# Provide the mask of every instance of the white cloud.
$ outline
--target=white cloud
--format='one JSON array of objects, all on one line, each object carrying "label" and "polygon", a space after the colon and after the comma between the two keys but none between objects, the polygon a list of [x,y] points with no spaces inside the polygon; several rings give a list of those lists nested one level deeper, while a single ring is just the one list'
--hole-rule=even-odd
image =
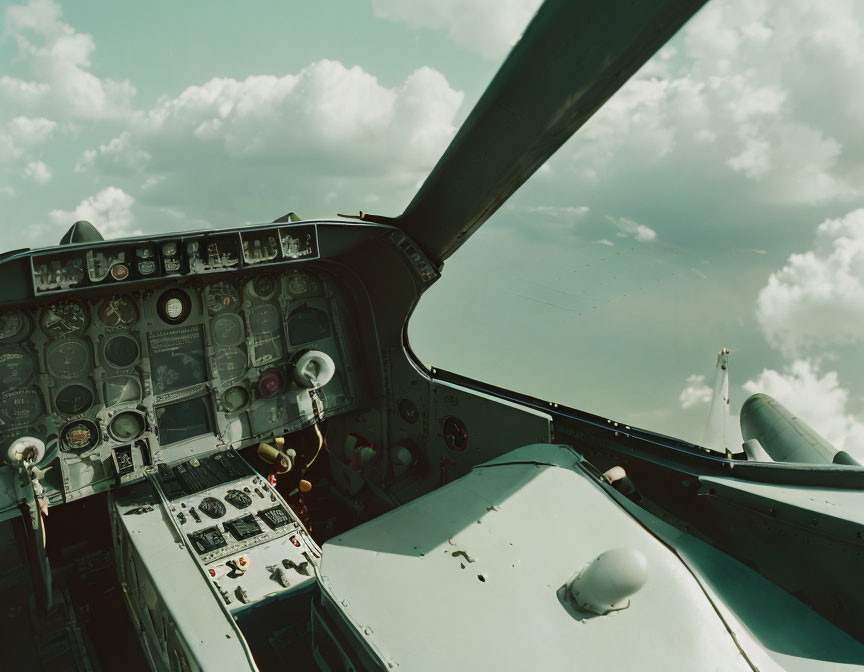
[{"label": "white cloud", "polygon": [[624,217],[617,217],[607,216],[607,220],[616,225],[621,230],[616,236],[621,237],[631,236],[641,242],[653,242],[657,237],[657,233],[651,228]]},{"label": "white cloud", "polygon": [[679,400],[683,409],[687,409],[695,406],[709,403],[712,395],[712,389],[706,383],[706,377],[703,375],[689,375],[686,381],[686,386],[679,395]]},{"label": "white cloud", "polygon": [[0,147],[6,161],[22,157],[32,147],[44,142],[51,136],[57,125],[54,121],[40,117],[33,118],[24,116],[17,116],[7,121],[0,129]]},{"label": "white cloud", "polygon": [[788,355],[796,355],[816,347],[827,347],[864,341],[864,209],[858,209],[839,219],[828,219],[817,228],[817,241],[815,249],[799,254],[792,254],[783,268],[771,274],[767,284],[758,294],[756,317],[768,342]]},{"label": "white cloud", "polygon": [[90,72],[91,60],[95,47],[92,37],[64,23],[60,6],[51,0],[31,0],[27,5],[11,5],[6,8],[4,20],[4,33],[17,43],[19,60],[29,72],[32,79],[23,79],[7,76],[0,77],[0,101],[3,107],[21,109],[56,117],[73,117],[95,119],[116,119],[128,116],[135,89],[127,80],[119,81],[108,78],[100,78]]},{"label": "white cloud", "polygon": [[133,197],[119,188],[111,186],[101,191],[95,195],[85,199],[72,211],[54,210],[49,215],[58,228],[61,234],[76,221],[85,220],[93,224],[102,234],[107,239],[136,235],[140,235],[141,231],[133,228],[134,218],[131,208],[135,201]]},{"label": "white cloud", "polygon": [[52,170],[43,161],[31,161],[26,165],[24,174],[38,184],[46,184],[51,181],[53,174]]},{"label": "white cloud", "polygon": [[[162,99],[155,108],[136,117],[119,137],[85,153],[75,170],[100,172],[111,179],[136,171],[144,176],[148,202],[166,201],[199,205],[202,184],[223,194],[235,191],[240,170],[245,184],[269,193],[298,193],[306,205],[325,202],[326,193],[339,194],[333,209],[358,207],[371,191],[392,194],[413,191],[415,183],[424,178],[455,132],[454,119],[464,94],[451,88],[443,75],[430,67],[417,68],[399,86],[387,87],[360,67],[347,67],[336,61],[320,60],[294,74],[250,76],[245,79],[215,78],[199,86],[190,86],[174,98]],[[245,211],[234,215],[256,220],[257,213]],[[243,207],[235,200],[226,209]]]},{"label": "white cloud", "polygon": [[556,170],[571,186],[574,177],[585,186],[614,183],[638,166],[646,192],[652,184],[656,193],[668,193],[668,186],[692,175],[719,189],[718,178],[725,179],[724,190],[735,190],[737,196],[773,202],[813,205],[849,201],[861,195],[864,178],[864,162],[858,149],[864,145],[864,130],[859,121],[864,110],[864,88],[852,85],[864,70],[864,41],[860,32],[864,19],[864,3],[838,1],[826,6],[816,0],[791,0],[779,4],[746,0],[721,0],[709,3],[685,27],[673,45],[652,60],[611,99],[581,130],[565,155],[570,171]]},{"label": "white cloud", "polygon": [[614,243],[607,239],[600,239],[594,241],[596,245],[597,244],[610,247],[614,246]]},{"label": "white cloud", "polygon": [[848,411],[849,391],[839,384],[837,371],[830,371],[821,376],[817,366],[809,360],[797,360],[781,372],[765,368],[756,380],[748,380],[742,387],[749,394],[761,392],[773,397],[802,419],[834,446],[858,457],[864,457],[864,424]]},{"label": "white cloud", "polygon": [[375,16],[403,23],[413,28],[445,29],[452,40],[458,44],[476,51],[489,58],[498,58],[507,53],[516,42],[543,0],[372,0]]}]

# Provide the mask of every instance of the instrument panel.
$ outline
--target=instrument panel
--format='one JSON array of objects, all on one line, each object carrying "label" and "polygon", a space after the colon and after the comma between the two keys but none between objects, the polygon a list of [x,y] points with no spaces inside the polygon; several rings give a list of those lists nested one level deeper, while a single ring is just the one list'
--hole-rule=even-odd
[{"label": "instrument panel", "polygon": [[[141,476],[143,467],[230,445],[237,449],[273,435],[296,431],[325,416],[356,408],[349,342],[344,333],[353,316],[343,290],[328,274],[291,265],[177,280],[170,284],[136,285],[114,293],[72,292],[43,300],[36,305],[9,308],[0,313],[0,438],[3,447],[24,434],[41,438],[59,455],[64,499],[68,501]],[[311,349],[327,354],[336,364],[336,374],[324,387],[313,391],[300,386],[292,376],[292,361]],[[88,277],[109,277],[118,264],[153,260],[162,263],[181,248],[163,248],[152,256],[134,252],[121,258],[95,258],[82,266]],[[211,244],[206,249],[185,249],[210,267],[231,263],[230,248]],[[271,230],[280,255],[302,255],[318,247],[302,236],[290,240]],[[247,259],[270,258],[271,242],[249,237],[249,246],[236,248]]]}]

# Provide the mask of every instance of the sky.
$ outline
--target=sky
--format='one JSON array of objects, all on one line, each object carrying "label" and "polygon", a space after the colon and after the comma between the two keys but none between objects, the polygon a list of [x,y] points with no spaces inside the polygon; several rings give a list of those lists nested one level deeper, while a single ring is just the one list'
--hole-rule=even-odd
[{"label": "sky", "polygon": [[[424,362],[474,378],[701,443],[717,351],[729,347],[732,416],[752,392],[770,393],[840,448],[864,458],[864,206],[864,4],[851,0],[712,0],[564,146],[445,264],[443,278],[425,294],[408,326],[412,347]],[[0,44],[0,249],[53,245],[74,221],[87,218],[108,237],[268,222],[293,209],[305,218],[329,217],[343,211],[399,215],[437,160],[539,5],[538,0],[335,0],[325,3],[125,1],[3,3]],[[736,451],[741,434],[734,419],[727,430],[729,447]]]}]

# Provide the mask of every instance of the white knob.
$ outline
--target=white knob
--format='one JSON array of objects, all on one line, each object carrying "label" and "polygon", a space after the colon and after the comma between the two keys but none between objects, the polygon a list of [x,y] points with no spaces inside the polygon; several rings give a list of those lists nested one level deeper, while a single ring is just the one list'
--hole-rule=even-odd
[{"label": "white knob", "polygon": [[25,436],[17,439],[8,448],[7,455],[10,462],[15,463],[20,463],[26,466],[32,464],[36,464],[42,460],[45,454],[45,444],[40,438]]},{"label": "white knob", "polygon": [[302,387],[316,389],[324,386],[332,379],[335,373],[335,364],[332,358],[324,352],[313,350],[309,350],[301,355],[296,362],[293,373],[294,380]]}]

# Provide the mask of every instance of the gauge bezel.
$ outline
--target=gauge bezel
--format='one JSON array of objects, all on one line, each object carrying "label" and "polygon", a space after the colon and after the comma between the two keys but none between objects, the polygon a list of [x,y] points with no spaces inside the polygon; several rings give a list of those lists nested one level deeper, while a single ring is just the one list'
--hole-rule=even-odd
[{"label": "gauge bezel", "polygon": [[36,358],[29,350],[18,344],[4,344],[0,346],[0,357],[7,353],[16,353],[21,354],[30,361],[31,369],[27,377],[23,380],[10,387],[10,389],[14,389],[22,387],[31,382],[36,374],[38,369]]},{"label": "gauge bezel", "polygon": [[[138,320],[139,312],[135,301],[131,299],[128,295],[121,295],[110,296],[100,303],[97,309],[97,317],[101,325],[106,328],[112,329],[127,328]],[[112,324],[106,322],[102,317],[104,309],[109,302],[117,300],[126,302],[132,308],[133,316],[131,320],[127,322],[122,321]]]},{"label": "gauge bezel", "polygon": [[[192,310],[192,300],[187,292],[179,288],[174,288],[166,291],[159,296],[157,300],[157,313],[162,321],[170,325],[175,326],[181,324],[186,321],[190,315]],[[171,299],[178,299],[181,303],[182,308],[180,313],[176,318],[172,318],[167,314],[166,305]]]},{"label": "gauge bezel", "polygon": [[[146,417],[139,411],[131,409],[127,409],[116,413],[111,419],[107,425],[106,431],[111,439],[123,443],[132,441],[140,437],[147,429]],[[121,437],[113,427],[119,418],[127,415],[133,415],[140,419],[140,432],[129,437]]]},{"label": "gauge bezel", "polygon": [[6,417],[5,414],[0,413],[0,415],[5,421],[4,429],[29,426],[34,424],[44,412],[45,406],[43,398],[38,389],[34,387],[26,387],[0,392],[0,408],[2,408],[2,400],[8,396],[21,395],[29,392],[36,400],[37,407],[30,419],[18,422],[14,417]]},{"label": "gauge bezel", "polygon": [[[112,334],[106,337],[101,347],[102,360],[109,368],[116,370],[126,370],[135,366],[136,363],[140,361],[141,355],[141,346],[137,338],[127,333],[121,333],[119,334]],[[108,356],[108,346],[119,339],[130,340],[136,345],[136,353],[134,358],[127,364],[120,364],[111,360]]]},{"label": "gauge bezel", "polygon": [[[245,341],[246,333],[245,323],[240,315],[232,312],[223,312],[215,315],[210,322],[210,335],[212,343],[216,346],[221,347],[237,347]],[[237,338],[229,341],[221,341],[217,336],[217,322],[223,323],[232,322],[239,326],[239,334]]]},{"label": "gauge bezel", "polygon": [[21,327],[14,335],[4,338],[0,338],[0,345],[8,345],[17,344],[26,339],[32,331],[32,321],[26,312],[18,308],[10,308],[10,309],[0,312],[0,316],[12,313],[16,313],[20,315],[22,319]]},{"label": "gauge bezel", "polygon": [[[45,360],[46,366],[50,375],[55,378],[66,380],[77,378],[89,370],[92,360],[92,354],[88,343],[82,339],[78,338],[68,338],[55,341],[48,346],[45,351]],[[78,369],[71,373],[62,373],[57,371],[50,361],[53,354],[62,347],[67,345],[78,345],[82,347],[86,356],[83,365]]]},{"label": "gauge bezel", "polygon": [[[237,413],[242,411],[249,407],[253,396],[247,386],[240,384],[236,384],[228,387],[222,392],[222,406],[225,412],[229,414]],[[235,407],[230,407],[227,402],[227,395],[234,390],[241,390],[246,396],[244,403]]]},{"label": "gauge bezel", "polygon": [[[85,332],[89,325],[89,321],[88,312],[85,306],[81,302],[66,299],[62,299],[53,302],[42,308],[39,323],[41,331],[51,340],[67,337],[72,337],[79,336]],[[45,322],[47,316],[49,315],[53,308],[62,304],[67,304],[78,308],[81,312],[84,318],[82,326],[74,330],[61,333],[56,332],[46,327]]]},{"label": "gauge bezel", "polygon": [[[61,429],[59,433],[59,442],[62,451],[80,455],[89,452],[98,446],[101,442],[101,433],[98,424],[89,419],[81,418],[66,423]],[[90,439],[85,447],[78,448],[70,446],[67,442],[66,434],[74,425],[86,425],[91,431]]]},{"label": "gauge bezel", "polygon": [[[92,388],[88,385],[75,381],[67,384],[60,388],[58,392],[54,395],[53,402],[53,407],[58,414],[69,417],[78,416],[88,411],[93,406],[95,399],[95,394]],[[90,399],[87,405],[78,410],[70,411],[61,409],[58,401],[62,393],[74,387],[82,388],[90,394]]]}]

